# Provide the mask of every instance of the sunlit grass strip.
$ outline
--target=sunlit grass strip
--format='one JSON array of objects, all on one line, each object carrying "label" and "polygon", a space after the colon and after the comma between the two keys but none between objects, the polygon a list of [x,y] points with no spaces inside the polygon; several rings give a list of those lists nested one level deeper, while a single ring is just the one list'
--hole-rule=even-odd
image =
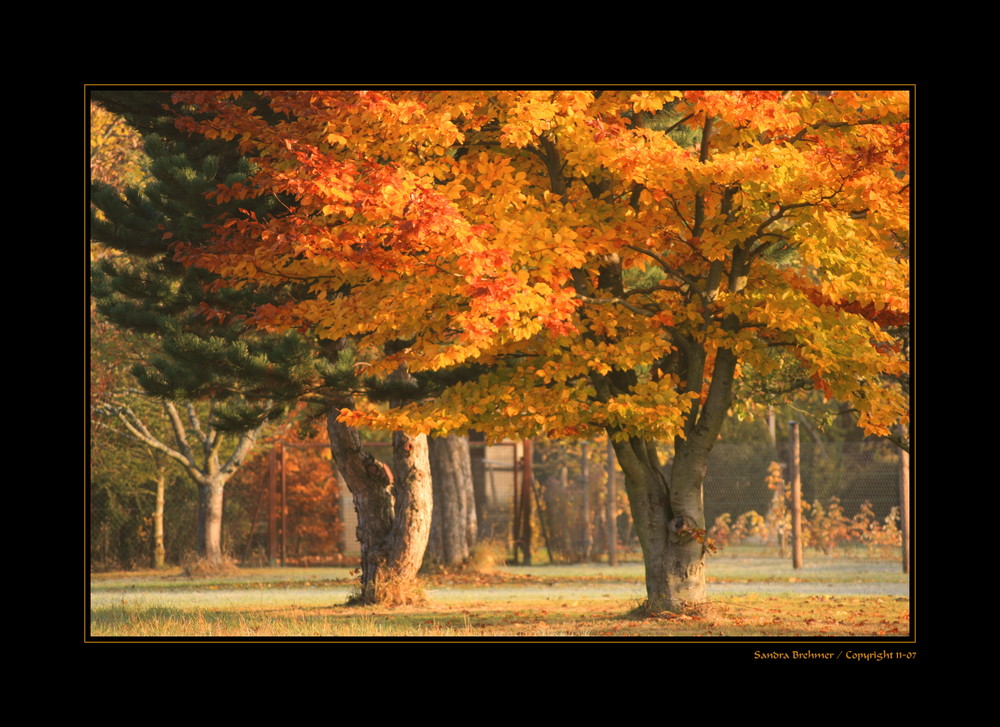
[{"label": "sunlit grass strip", "polygon": [[346,607],[303,608],[293,607],[227,610],[135,606],[127,603],[93,610],[91,637],[160,638],[443,638],[548,638],[581,637],[601,638],[782,637],[905,637],[909,632],[909,599],[882,597],[773,596],[739,596],[709,604],[699,614],[669,615],[651,619],[633,619],[623,616],[638,604],[634,600],[598,603],[527,601],[512,607],[480,601],[383,611]]}]

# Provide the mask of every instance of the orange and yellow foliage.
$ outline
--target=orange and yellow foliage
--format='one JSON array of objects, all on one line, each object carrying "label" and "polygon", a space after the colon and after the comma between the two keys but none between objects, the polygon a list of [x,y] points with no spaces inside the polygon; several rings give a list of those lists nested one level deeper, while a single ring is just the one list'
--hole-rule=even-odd
[{"label": "orange and yellow foliage", "polygon": [[[888,382],[909,367],[892,328],[909,322],[909,92],[903,91],[598,91],[593,90],[258,91],[250,104],[242,91],[176,93],[195,114],[178,122],[192,133],[237,140],[258,169],[252,178],[215,190],[219,201],[274,194],[287,203],[287,214],[264,220],[249,213],[220,222],[212,248],[177,244],[180,259],[218,273],[220,285],[274,291],[274,300],[251,311],[251,319],[263,328],[303,330],[320,339],[354,338],[366,359],[366,374],[386,376],[402,364],[415,373],[476,364],[484,373],[446,389],[440,396],[387,411],[344,411],[342,420],[359,425],[437,432],[475,427],[491,435],[586,434],[610,427],[624,435],[658,439],[683,434],[684,420],[708,399],[717,352],[732,352],[740,372],[803,377],[824,394],[853,404],[866,431],[881,435],[908,415],[906,392]],[[595,397],[595,380],[623,372],[630,372],[604,401]],[[698,367],[668,365],[680,350],[703,352]],[[281,291],[294,282],[294,296]]]}]

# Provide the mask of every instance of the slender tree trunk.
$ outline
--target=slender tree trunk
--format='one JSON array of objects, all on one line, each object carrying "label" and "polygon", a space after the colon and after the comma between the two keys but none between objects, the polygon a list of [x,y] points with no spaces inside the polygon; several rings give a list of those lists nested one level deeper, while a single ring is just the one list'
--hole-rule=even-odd
[{"label": "slender tree trunk", "polygon": [[165,567],[164,519],[166,472],[162,470],[158,472],[156,483],[156,496],[154,512],[154,526],[153,563],[154,570]]},{"label": "slender tree trunk", "polygon": [[[374,458],[362,445],[358,431],[337,421],[337,410],[328,414],[328,430],[335,463],[353,498],[358,521],[357,536],[361,546],[361,589],[352,601],[362,604],[396,605],[417,600],[416,577],[426,548],[430,530],[432,495],[426,436],[409,437],[398,432],[393,436],[394,465],[392,469]],[[353,401],[345,399],[341,406],[353,406]]]},{"label": "slender tree trunk", "polygon": [[433,492],[433,513],[427,557],[430,562],[449,567],[459,566],[466,562],[476,541],[477,533],[477,524],[471,459],[468,437],[451,435],[445,438],[432,438],[428,441]]},{"label": "slender tree trunk", "polygon": [[544,466],[538,471],[546,473],[538,477],[540,496],[538,517],[543,529],[543,536],[548,550],[559,554],[561,560],[571,560],[574,555],[572,544],[572,513],[569,508],[568,473],[565,444],[560,444],[552,448],[548,448]]},{"label": "slender tree trunk", "polygon": [[223,562],[222,535],[224,492],[224,482],[213,480],[208,487],[208,511],[205,525],[206,529],[205,538],[206,549],[205,558],[212,565],[222,566]]},{"label": "slender tree trunk", "polygon": [[208,512],[209,501],[207,485],[200,481],[196,481],[198,492],[198,505],[196,522],[195,543],[195,548],[196,554],[199,559],[203,559],[206,554],[206,527]]}]

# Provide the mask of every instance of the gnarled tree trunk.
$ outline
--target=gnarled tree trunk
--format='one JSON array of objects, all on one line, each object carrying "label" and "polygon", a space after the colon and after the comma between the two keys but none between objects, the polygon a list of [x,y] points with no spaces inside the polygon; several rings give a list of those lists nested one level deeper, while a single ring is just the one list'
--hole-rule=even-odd
[{"label": "gnarled tree trunk", "polygon": [[433,495],[433,514],[426,560],[435,564],[450,567],[460,566],[466,562],[476,541],[477,533],[477,523],[471,457],[468,437],[451,435],[443,438],[430,438],[429,445]]},{"label": "gnarled tree trunk", "polygon": [[393,468],[379,461],[364,448],[357,430],[337,421],[337,408],[353,407],[353,400],[345,399],[328,416],[328,430],[335,463],[353,498],[358,521],[357,536],[361,546],[361,589],[352,601],[361,604],[397,605],[419,599],[416,577],[424,555],[430,531],[432,500],[430,470],[426,435],[411,437],[398,432],[393,435]]},{"label": "gnarled tree trunk", "polygon": [[684,443],[675,455],[669,482],[660,466],[654,443],[639,439],[615,442],[616,454],[623,472],[632,514],[644,557],[647,593],[647,610],[652,613],[663,611],[678,612],[707,600],[705,572],[706,545],[704,539],[705,525],[703,484],[708,452],[693,451]]}]

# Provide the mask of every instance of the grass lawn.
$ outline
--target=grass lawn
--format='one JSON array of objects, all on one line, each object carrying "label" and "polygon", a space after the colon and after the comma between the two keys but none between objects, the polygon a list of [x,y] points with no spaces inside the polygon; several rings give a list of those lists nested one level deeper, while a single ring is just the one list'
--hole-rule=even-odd
[{"label": "grass lawn", "polygon": [[246,568],[228,576],[190,577],[180,570],[95,574],[90,578],[90,637],[181,638],[384,638],[389,637],[448,638],[683,638],[728,637],[773,638],[832,637],[842,639],[869,637],[898,639],[910,633],[909,581],[896,560],[808,555],[804,569],[794,570],[786,560],[761,553],[735,550],[710,558],[708,569],[710,603],[698,613],[647,619],[632,618],[628,613],[643,600],[642,564],[626,563],[613,568],[601,564],[518,566],[501,566],[491,573],[447,573],[425,578],[426,603],[392,610],[344,606],[355,582],[349,568]]}]

